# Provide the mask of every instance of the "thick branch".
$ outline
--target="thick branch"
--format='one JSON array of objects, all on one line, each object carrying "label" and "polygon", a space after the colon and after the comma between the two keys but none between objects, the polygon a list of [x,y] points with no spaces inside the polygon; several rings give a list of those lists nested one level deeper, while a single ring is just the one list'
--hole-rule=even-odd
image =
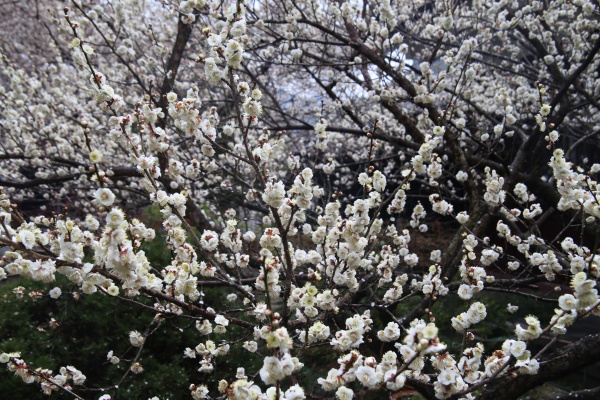
[{"label": "thick branch", "polygon": [[483,400],[491,400],[500,399],[504,400],[515,399],[535,387],[564,375],[600,361],[600,334],[594,334],[586,337],[570,345],[556,351],[540,362],[540,368],[538,374],[534,375],[518,375],[515,377],[508,375],[501,378],[492,384],[488,385],[478,399]]}]

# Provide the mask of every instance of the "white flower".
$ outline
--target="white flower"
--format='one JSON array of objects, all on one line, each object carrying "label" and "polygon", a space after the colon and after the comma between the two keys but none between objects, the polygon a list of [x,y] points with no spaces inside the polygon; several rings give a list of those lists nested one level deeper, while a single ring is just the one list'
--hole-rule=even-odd
[{"label": "white flower", "polygon": [[428,323],[421,331],[421,335],[426,339],[431,340],[438,336],[438,329],[434,323]]},{"label": "white flower", "polygon": [[283,203],[285,196],[285,188],[283,182],[279,181],[275,183],[271,182],[267,182],[265,190],[262,196],[262,200],[268,205],[272,207],[276,208],[280,207]]},{"label": "white flower", "polygon": [[229,320],[222,315],[217,315],[215,318],[215,323],[224,326],[228,326],[229,324]]},{"label": "white flower", "polygon": [[397,370],[393,369],[386,372],[386,386],[388,389],[397,391],[404,387],[406,380],[406,376],[403,374],[399,374],[395,375],[395,379],[393,376],[397,372],[395,371]]},{"label": "white flower", "polygon": [[543,104],[540,109],[540,111],[539,111],[542,116],[546,116],[550,113],[551,109],[551,106],[547,104]]},{"label": "white flower", "polygon": [[446,368],[442,370],[439,372],[437,380],[442,384],[445,385],[451,385],[455,383],[457,378],[457,373],[454,369]]},{"label": "white flower", "polygon": [[459,171],[456,175],[456,177],[457,181],[462,182],[466,182],[469,177],[468,173],[464,171]]},{"label": "white flower", "polygon": [[355,372],[357,380],[364,386],[368,388],[373,387],[379,383],[379,380],[376,371],[372,367],[368,366],[359,366]]},{"label": "white flower", "polygon": [[516,340],[506,340],[503,344],[502,348],[505,353],[511,353],[514,357],[519,358],[524,354],[527,349],[527,345],[524,341]]},{"label": "white flower", "polygon": [[245,341],[242,347],[248,351],[253,353],[257,351],[258,347],[257,343],[254,341]]},{"label": "white flower", "polygon": [[103,153],[98,150],[92,150],[90,153],[90,162],[96,164],[101,162],[103,158]]},{"label": "white flower", "polygon": [[32,249],[36,242],[35,235],[34,233],[28,230],[23,230],[19,232],[19,234],[21,239],[20,240],[24,247],[28,249]]},{"label": "white flower", "polygon": [[213,231],[209,230],[205,230],[201,236],[200,238],[200,242],[202,246],[203,249],[211,252],[217,249],[217,248],[219,244],[219,237],[217,233]]},{"label": "white flower", "polygon": [[131,331],[129,334],[130,343],[135,347],[141,347],[145,340],[145,339],[142,334],[141,334],[137,331]]},{"label": "white flower", "polygon": [[378,332],[377,335],[380,340],[384,342],[389,342],[394,341],[398,339],[400,335],[400,330],[398,324],[394,322],[390,322],[386,327],[384,330]]},{"label": "white flower", "polygon": [[61,296],[62,292],[60,288],[59,287],[55,287],[49,291],[49,296],[53,299],[57,299]]},{"label": "white flower", "polygon": [[449,30],[452,28],[453,24],[453,19],[451,15],[449,16],[443,17],[441,20],[441,24],[444,29]]},{"label": "white flower", "polygon": [[358,181],[360,185],[364,186],[370,183],[371,183],[371,179],[367,174],[363,172],[364,173],[359,174]]},{"label": "white flower", "polygon": [[262,92],[257,88],[256,88],[252,90],[251,95],[252,99],[257,100],[255,101],[260,101],[262,97]]},{"label": "white flower", "polygon": [[167,95],[167,100],[171,103],[176,102],[177,100],[177,94],[173,92],[169,92]]},{"label": "white flower", "polygon": [[233,68],[240,67],[243,56],[243,47],[237,40],[230,39],[227,44],[225,50],[223,54],[226,60],[228,65]]},{"label": "white flower", "polygon": [[466,212],[462,211],[457,214],[456,219],[461,225],[463,225],[469,220],[469,216]]},{"label": "white flower", "polygon": [[276,357],[272,356],[264,359],[263,367],[260,369],[259,373],[261,378],[265,384],[270,385],[275,384],[279,380],[285,377],[280,360]]},{"label": "white flower", "polygon": [[117,296],[119,293],[119,289],[116,285],[112,284],[107,289],[107,293],[111,296]]},{"label": "white flower", "polygon": [[522,328],[520,324],[516,324],[515,333],[518,339],[524,341],[536,339],[541,335],[542,329],[539,321],[537,317],[530,315],[525,318],[525,322],[529,325],[526,329]]},{"label": "white flower", "polygon": [[352,400],[354,396],[354,391],[344,386],[340,386],[336,392],[336,397],[340,400]]},{"label": "white flower", "polygon": [[114,208],[107,214],[106,219],[106,224],[110,226],[112,228],[118,228],[124,220],[124,215],[123,211],[117,208]]},{"label": "white flower", "polygon": [[229,293],[231,294],[228,294],[226,298],[227,298],[227,301],[232,302],[234,302],[237,298],[237,294],[233,293]]},{"label": "white flower", "polygon": [[142,363],[136,362],[130,366],[130,370],[135,374],[139,374],[139,373],[143,372],[143,368],[141,364]]},{"label": "white flower", "polygon": [[190,387],[192,398],[195,400],[199,400],[206,399],[208,398],[208,394],[209,392],[207,387],[203,385],[198,386],[194,385],[191,385]]},{"label": "white flower", "polygon": [[219,84],[225,73],[218,67],[214,58],[205,58],[205,74],[208,81],[213,84]]},{"label": "white flower", "polygon": [[101,206],[108,207],[112,205],[115,199],[115,196],[111,190],[107,188],[98,188],[94,193],[94,202],[97,206]]},{"label": "white flower", "polygon": [[578,305],[578,301],[577,300],[573,295],[569,294],[565,294],[559,297],[559,307],[564,310],[568,311],[569,310],[577,309]]},{"label": "white flower", "polygon": [[472,298],[473,294],[473,288],[469,285],[465,284],[461,284],[457,292],[457,293],[460,298],[464,300],[468,300]]},{"label": "white flower", "polygon": [[120,360],[118,357],[114,356],[114,352],[111,350],[110,350],[107,355],[107,360],[109,361],[113,364],[117,364],[121,361]]},{"label": "white flower", "polygon": [[246,20],[244,19],[240,19],[242,20],[235,21],[230,30],[230,33],[232,37],[238,37],[244,35],[246,32]]},{"label": "white flower", "polygon": [[378,170],[374,172],[372,180],[374,189],[379,192],[383,192],[385,188],[386,184],[386,177]]},{"label": "white flower", "polygon": [[256,235],[254,232],[250,231],[247,232],[243,234],[243,239],[247,242],[252,242],[256,239]]},{"label": "white flower", "polygon": [[537,374],[539,370],[539,363],[537,359],[530,359],[525,362],[519,362],[514,365],[517,366],[521,366],[518,370],[519,373],[533,375]]},{"label": "white flower", "polygon": [[301,400],[306,399],[303,389],[297,384],[288,389],[285,393],[284,396],[285,400]]},{"label": "white flower", "polygon": [[262,114],[262,106],[259,101],[253,100],[251,97],[247,97],[243,104],[244,110],[247,114],[253,117],[254,117],[258,116]]}]

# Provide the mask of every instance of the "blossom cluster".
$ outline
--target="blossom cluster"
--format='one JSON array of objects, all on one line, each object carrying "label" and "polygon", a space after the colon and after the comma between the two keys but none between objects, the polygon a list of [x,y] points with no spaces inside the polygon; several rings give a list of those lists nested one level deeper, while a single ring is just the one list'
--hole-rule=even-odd
[{"label": "blossom cluster", "polygon": [[[545,2],[434,2],[423,12],[420,2],[383,0],[376,3],[319,1],[254,3],[246,1],[185,0],[174,2],[118,1],[77,1],[47,17],[48,43],[11,56],[8,43],[0,46],[0,183],[0,245],[8,248],[0,263],[0,279],[15,276],[50,284],[63,274],[71,286],[29,295],[62,304],[86,294],[134,304],[151,313],[158,331],[166,319],[182,320],[199,338],[175,352],[201,372],[189,387],[191,398],[298,400],[326,395],[346,400],[374,392],[387,397],[409,385],[438,398],[474,398],[481,387],[537,371],[554,362],[550,355],[534,351],[547,335],[562,335],[581,318],[600,314],[597,281],[600,276],[600,259],[593,239],[600,216],[597,155],[581,144],[592,143],[600,122],[594,97],[598,90],[598,5],[588,0]],[[84,374],[71,365],[55,372],[30,367],[15,349],[2,349],[1,361],[26,383],[37,383],[46,395],[60,390],[86,394]],[[492,323],[493,292],[506,292],[516,320],[503,344],[485,350],[479,327]],[[155,331],[130,329],[122,344],[143,358]],[[545,318],[528,313],[527,300],[541,298],[554,309],[554,316]],[[314,367],[317,384],[310,388],[304,378],[314,352],[326,352],[325,363]],[[146,246],[161,246],[169,262],[156,261]],[[124,376],[147,373],[137,356]],[[459,301],[447,327],[440,323],[452,300]],[[120,368],[116,350],[108,349],[107,368]],[[159,216],[152,223],[138,210],[147,206]],[[555,289],[547,294],[529,293],[549,282]],[[22,299],[28,291],[20,285],[12,293]],[[214,288],[222,302],[204,294]],[[460,352],[444,343],[463,342]],[[27,42],[19,31],[13,45]],[[235,375],[219,368],[232,364]],[[26,212],[29,202],[43,206]]]}]

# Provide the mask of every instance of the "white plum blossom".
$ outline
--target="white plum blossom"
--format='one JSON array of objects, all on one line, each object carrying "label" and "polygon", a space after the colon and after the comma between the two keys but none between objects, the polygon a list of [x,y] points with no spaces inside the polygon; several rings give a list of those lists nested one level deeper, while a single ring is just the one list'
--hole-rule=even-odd
[{"label": "white plum blossom", "polygon": [[262,200],[268,205],[276,208],[282,205],[285,197],[285,191],[283,183],[280,181],[274,183],[268,182],[264,192],[262,196]]},{"label": "white plum blossom", "polygon": [[114,203],[115,197],[114,193],[111,190],[107,188],[99,188],[101,189],[97,189],[94,193],[94,199],[95,203],[99,206],[109,207],[110,206]]}]

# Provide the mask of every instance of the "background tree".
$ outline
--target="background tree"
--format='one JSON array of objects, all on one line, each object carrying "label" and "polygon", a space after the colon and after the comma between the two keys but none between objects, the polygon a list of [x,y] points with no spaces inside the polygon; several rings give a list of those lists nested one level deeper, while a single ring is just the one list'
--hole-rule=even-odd
[{"label": "background tree", "polygon": [[[397,393],[409,385],[426,398],[514,398],[537,385],[599,360],[599,335],[589,335],[567,346],[557,339],[575,322],[598,312],[596,282],[600,273],[596,254],[600,208],[596,192],[599,78],[598,3],[590,1],[517,2],[294,1],[234,2],[108,1],[63,2],[5,3],[2,50],[1,126],[2,244],[9,247],[0,274],[50,282],[60,273],[83,295],[108,295],[156,314],[156,322],[168,318],[193,321],[198,341],[184,344],[184,355],[198,360],[197,370],[208,373],[190,384],[193,398],[348,398]],[[119,396],[118,387],[94,386],[77,369],[35,370],[13,349],[3,349],[2,361],[27,383],[38,382],[46,393],[60,390],[87,399],[90,389],[110,391],[103,398]],[[484,347],[495,292],[507,293],[515,321],[509,339]],[[170,261],[152,260],[145,254],[158,233],[139,215],[138,207],[152,203],[160,210]],[[158,329],[132,330],[128,341],[139,350],[128,371],[142,373],[144,345],[162,325]],[[257,354],[261,364],[239,362],[237,374],[221,367],[218,361],[241,349]],[[516,306],[531,298],[547,302],[548,310],[527,316]],[[204,303],[204,293],[223,290],[229,302]],[[313,375],[305,375],[315,348],[324,359]],[[12,29],[21,23],[31,29]]]}]

